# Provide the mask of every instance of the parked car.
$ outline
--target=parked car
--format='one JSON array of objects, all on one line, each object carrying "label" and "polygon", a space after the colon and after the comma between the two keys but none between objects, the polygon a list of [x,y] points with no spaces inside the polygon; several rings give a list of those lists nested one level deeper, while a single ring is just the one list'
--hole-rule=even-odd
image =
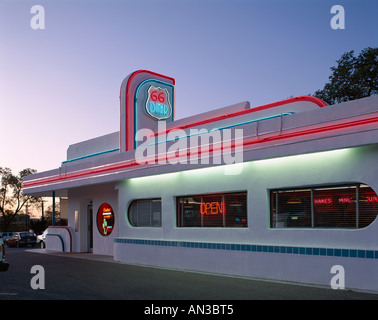
[{"label": "parked car", "polygon": [[9,264],[5,262],[5,247],[2,235],[0,232],[0,272],[3,271],[7,271],[9,266]]},{"label": "parked car", "polygon": [[2,232],[1,234],[4,242],[9,238],[12,236],[13,232]]},{"label": "parked car", "polygon": [[48,230],[47,228],[42,234],[37,236],[37,244],[38,242],[41,249],[46,248],[46,244],[45,240]]},{"label": "parked car", "polygon": [[36,236],[30,232],[14,232],[12,236],[6,240],[7,245],[10,247],[10,246],[14,246],[18,247],[30,245],[33,247],[35,246],[36,242]]}]

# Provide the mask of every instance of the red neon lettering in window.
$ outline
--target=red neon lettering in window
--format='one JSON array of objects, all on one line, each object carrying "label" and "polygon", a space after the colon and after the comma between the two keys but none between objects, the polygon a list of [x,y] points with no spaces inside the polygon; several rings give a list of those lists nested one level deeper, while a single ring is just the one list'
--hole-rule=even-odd
[{"label": "red neon lettering in window", "polygon": [[367,202],[372,203],[372,202],[377,203],[378,201],[378,197],[376,196],[367,196]]},{"label": "red neon lettering in window", "polygon": [[332,198],[315,198],[314,200],[314,204],[316,205],[331,204],[332,204],[333,200],[332,202]]},{"label": "red neon lettering in window", "polygon": [[352,203],[352,199],[349,197],[340,197],[339,199],[339,203]]},{"label": "red neon lettering in window", "polygon": [[200,210],[202,215],[208,215],[212,214],[212,215],[216,214],[223,213],[223,203],[221,202],[202,202],[200,206]]}]

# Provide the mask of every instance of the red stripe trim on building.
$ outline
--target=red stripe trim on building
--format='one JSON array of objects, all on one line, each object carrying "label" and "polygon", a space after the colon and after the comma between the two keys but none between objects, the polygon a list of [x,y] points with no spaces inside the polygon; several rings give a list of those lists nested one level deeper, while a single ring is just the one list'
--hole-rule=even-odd
[{"label": "red stripe trim on building", "polygon": [[[113,171],[122,170],[132,167],[141,166],[135,159],[115,164],[106,165],[101,167],[88,169],[66,174],[67,175],[56,175],[46,178],[42,178],[28,181],[23,184],[23,188],[30,188],[42,185],[57,183],[69,180],[79,179],[85,177],[89,178],[94,175],[109,174]],[[326,132],[334,130],[348,128],[360,125],[364,125],[378,122],[378,117],[371,118],[330,125],[317,128],[307,129],[264,138],[254,136],[243,141],[242,146],[249,146],[255,144],[290,138],[307,135]],[[174,158],[175,154],[171,156],[165,154],[163,155],[158,155],[150,159],[151,161],[156,163],[160,160]],[[222,146],[216,147],[209,148],[209,151],[213,151],[222,149]],[[201,150],[197,149],[193,154],[201,154]],[[189,148],[186,155],[190,155],[190,150]]]},{"label": "red stripe trim on building", "polygon": [[154,137],[155,136],[161,135],[173,130],[186,129],[191,127],[198,126],[222,120],[244,115],[273,108],[279,106],[295,102],[300,102],[305,101],[314,103],[320,107],[324,107],[328,105],[323,101],[315,97],[309,96],[298,96],[300,97],[295,97],[276,102],[271,103],[249,109],[244,110],[218,116],[193,122],[192,123],[179,126],[168,129],[167,130],[154,133]]}]

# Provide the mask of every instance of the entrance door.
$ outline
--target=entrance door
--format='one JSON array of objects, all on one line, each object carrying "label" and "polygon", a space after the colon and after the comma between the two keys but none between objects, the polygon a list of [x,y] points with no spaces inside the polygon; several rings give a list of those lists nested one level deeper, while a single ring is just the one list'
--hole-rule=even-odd
[{"label": "entrance door", "polygon": [[87,248],[88,252],[93,252],[93,205],[91,204],[90,203],[87,207],[87,214],[88,228],[87,233],[88,237],[87,240]]}]

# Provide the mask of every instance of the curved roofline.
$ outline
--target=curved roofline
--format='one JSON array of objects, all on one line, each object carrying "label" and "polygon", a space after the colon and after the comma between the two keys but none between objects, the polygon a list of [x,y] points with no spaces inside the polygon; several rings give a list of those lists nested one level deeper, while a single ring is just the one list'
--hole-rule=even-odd
[{"label": "curved roofline", "polygon": [[287,104],[297,102],[311,102],[315,104],[320,107],[324,107],[329,106],[325,102],[318,98],[311,96],[299,96],[263,105],[248,109],[209,118],[182,125],[173,128],[169,128],[169,130],[162,131],[153,133],[155,137],[156,136],[167,133],[169,131],[174,130],[185,129],[196,126],[218,121],[226,119],[251,113],[265,110],[273,108]]}]

